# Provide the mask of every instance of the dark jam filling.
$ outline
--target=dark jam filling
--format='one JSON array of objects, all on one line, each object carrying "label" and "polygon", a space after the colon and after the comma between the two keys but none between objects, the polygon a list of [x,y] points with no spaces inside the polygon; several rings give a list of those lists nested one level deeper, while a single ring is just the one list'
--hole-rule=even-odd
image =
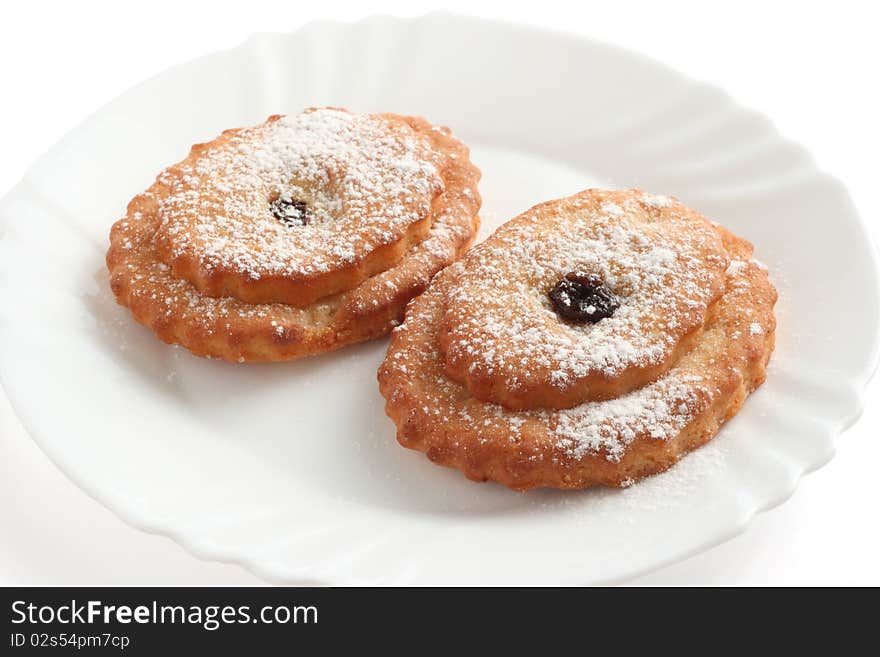
[{"label": "dark jam filling", "polygon": [[270,209],[274,217],[289,227],[299,227],[306,226],[310,220],[307,203],[300,200],[280,197],[270,203]]},{"label": "dark jam filling", "polygon": [[578,323],[595,323],[612,315],[620,307],[620,301],[612,291],[597,277],[581,272],[569,272],[549,291],[548,295],[558,315],[568,321]]}]

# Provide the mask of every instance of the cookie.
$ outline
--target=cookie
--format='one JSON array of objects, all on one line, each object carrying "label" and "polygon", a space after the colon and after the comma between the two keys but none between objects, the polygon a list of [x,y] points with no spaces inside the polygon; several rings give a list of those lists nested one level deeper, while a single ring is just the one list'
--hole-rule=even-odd
[{"label": "cookie", "polygon": [[400,321],[406,302],[422,291],[434,274],[460,256],[470,244],[478,228],[478,170],[469,160],[467,148],[446,130],[418,118],[388,114],[360,115],[323,107],[292,116],[274,116],[254,128],[228,130],[210,143],[195,145],[186,159],[164,171],[147,191],[131,200],[125,217],[113,224],[107,261],[115,299],[166,342],[181,344],[195,354],[235,361],[280,361],[326,351],[385,334]]},{"label": "cookie", "polygon": [[776,293],[763,266],[752,258],[752,245],[671,198],[630,191],[591,190],[535,207],[512,220],[435,278],[425,293],[411,304],[403,324],[395,330],[379,375],[380,388],[402,445],[424,451],[432,461],[461,469],[470,479],[496,481],[519,491],[542,486],[575,489],[596,485],[623,486],[669,467],[683,455],[710,440],[765,377],[765,369],[774,345]]}]

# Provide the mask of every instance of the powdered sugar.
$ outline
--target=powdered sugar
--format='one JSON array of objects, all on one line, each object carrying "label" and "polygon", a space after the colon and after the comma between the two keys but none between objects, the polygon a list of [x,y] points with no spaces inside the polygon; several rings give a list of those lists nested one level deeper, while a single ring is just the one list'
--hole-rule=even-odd
[{"label": "powdered sugar", "polygon": [[729,276],[738,276],[744,273],[748,268],[748,264],[746,261],[738,260],[732,260],[725,273]]},{"label": "powdered sugar", "polygon": [[557,445],[572,457],[581,458],[589,454],[604,453],[609,461],[619,461],[628,447],[637,437],[646,435],[652,439],[665,440],[673,437],[693,419],[692,409],[698,404],[701,378],[676,372],[627,395],[609,401],[586,403],[569,410],[544,412],[550,422],[550,429]]},{"label": "powdered sugar", "polygon": [[624,209],[619,205],[615,203],[611,202],[604,202],[600,207],[601,211],[605,214],[612,217],[622,217],[625,213]]},{"label": "powdered sugar", "polygon": [[[321,108],[234,133],[225,143],[211,149],[163,180],[172,189],[159,206],[159,243],[170,244],[170,259],[185,253],[197,260],[205,271],[221,268],[255,281],[265,276],[307,276],[354,263],[380,247],[400,240],[411,225],[430,214],[432,198],[444,187],[437,168],[438,155],[425,138],[404,124],[392,124],[382,118]],[[273,217],[268,203],[279,197],[308,203],[309,221],[307,226],[292,226]]]},{"label": "powdered sugar", "polygon": [[647,205],[654,208],[659,209],[671,207],[674,202],[672,198],[664,195],[642,194],[641,197],[641,201]]},{"label": "powdered sugar", "polygon": [[[614,377],[627,367],[648,367],[663,362],[687,333],[702,323],[706,308],[720,292],[728,259],[713,228],[703,220],[668,207],[660,222],[625,197],[568,209],[562,219],[548,218],[510,224],[470,252],[460,268],[462,280],[447,296],[447,360],[469,363],[468,372],[500,379],[506,389],[528,389],[532,377],[539,385],[544,379],[561,388],[589,376]],[[546,292],[569,271],[585,271],[598,275],[622,302],[620,308],[611,316],[594,324],[570,324],[558,320]]]}]

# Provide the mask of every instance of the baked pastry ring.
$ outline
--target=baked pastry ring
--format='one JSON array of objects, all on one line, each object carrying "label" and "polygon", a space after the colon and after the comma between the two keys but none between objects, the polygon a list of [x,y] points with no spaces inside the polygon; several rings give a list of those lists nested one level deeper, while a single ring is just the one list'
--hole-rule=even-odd
[{"label": "baked pastry ring", "polygon": [[496,481],[518,490],[547,486],[574,490],[594,485],[623,486],[669,467],[683,455],[710,440],[763,380],[774,342],[776,293],[763,266],[752,258],[752,245],[669,197],[630,191],[587,190],[571,197],[538,205],[512,220],[439,275],[407,311],[405,322],[395,330],[378,377],[388,416],[396,423],[400,444],[425,452],[432,461],[462,470],[471,479]]},{"label": "baked pastry ring", "polygon": [[147,191],[131,200],[125,217],[112,226],[107,259],[115,299],[166,342],[181,344],[194,353],[234,361],[279,361],[322,352],[385,334],[401,320],[406,302],[422,291],[434,274],[460,256],[473,240],[479,221],[478,169],[469,161],[468,149],[447,130],[417,118],[389,114],[361,115],[324,107],[288,117],[273,116],[257,127],[228,130],[211,142],[194,146],[186,159],[164,171]]}]

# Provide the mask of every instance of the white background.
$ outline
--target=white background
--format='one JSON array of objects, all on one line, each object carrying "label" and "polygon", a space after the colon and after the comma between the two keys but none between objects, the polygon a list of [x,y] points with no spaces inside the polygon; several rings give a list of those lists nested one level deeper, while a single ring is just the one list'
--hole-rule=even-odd
[{"label": "white background", "polygon": [[[0,196],[16,183],[28,165],[92,111],[144,78],[206,52],[234,46],[255,31],[288,31],[314,18],[356,19],[368,13],[414,15],[441,8],[574,31],[648,54],[692,76],[721,85],[739,101],[771,116],[783,134],[809,147],[822,168],[844,180],[875,238],[880,235],[878,66],[880,55],[877,20],[868,2],[640,2],[466,2],[433,5],[419,1],[358,3],[354,2],[194,2],[154,0],[150,2],[3,2],[0,15]],[[257,578],[235,566],[198,561],[169,540],[132,530],[70,483],[43,455],[18,425],[4,398],[0,403],[0,584],[258,584]],[[868,389],[865,416],[839,440],[838,454],[828,466],[804,479],[792,500],[759,516],[745,534],[705,553],[633,581],[642,584],[880,584],[880,531],[875,475],[880,456],[880,381],[875,380]],[[834,299],[816,299],[833,313]],[[834,217],[828,217],[828,231],[834,231]]]}]

